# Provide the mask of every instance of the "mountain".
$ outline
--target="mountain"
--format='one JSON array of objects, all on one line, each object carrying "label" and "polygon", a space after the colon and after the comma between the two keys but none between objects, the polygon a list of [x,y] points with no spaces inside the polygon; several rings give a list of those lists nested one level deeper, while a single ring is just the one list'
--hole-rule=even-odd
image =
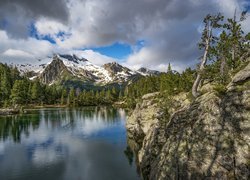
[{"label": "mountain", "polygon": [[141,75],[138,73],[127,68],[122,66],[116,62],[111,62],[113,63],[108,63],[103,65],[102,67],[107,71],[109,76],[112,80],[112,82],[120,83],[130,81],[128,80],[132,80],[137,77]]},{"label": "mountain", "polygon": [[161,72],[154,70],[152,70],[142,67],[141,68],[137,70],[137,72],[144,76],[153,75],[159,75]]},{"label": "mountain", "polygon": [[58,54],[53,57],[48,57],[44,59],[40,59],[32,64],[16,64],[17,68],[19,69],[21,73],[27,75],[31,79],[39,79],[42,83],[47,84],[55,84],[53,83],[65,84],[77,82],[82,83],[86,83],[96,85],[119,84],[128,83],[126,82],[132,81],[144,76],[153,75],[157,75],[161,72],[151,70],[144,68],[134,71],[115,62],[108,63],[101,66],[96,65],[92,63],[88,60],[84,58],[80,58],[75,55],[62,54]]},{"label": "mountain", "polygon": [[61,60],[57,57],[55,57],[51,63],[43,70],[39,76],[39,79],[40,77],[42,83],[47,84],[51,84],[57,80],[59,80],[62,76],[64,74],[71,74],[70,72],[64,64],[62,60]]}]

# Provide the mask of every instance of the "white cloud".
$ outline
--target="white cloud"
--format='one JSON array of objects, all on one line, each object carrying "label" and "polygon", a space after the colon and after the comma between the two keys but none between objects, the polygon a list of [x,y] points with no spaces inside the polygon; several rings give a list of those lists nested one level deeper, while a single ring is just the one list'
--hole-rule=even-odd
[{"label": "white cloud", "polygon": [[53,36],[59,33],[60,32],[68,32],[69,30],[69,28],[65,25],[60,22],[54,20],[43,18],[41,19],[39,19],[35,24],[35,26],[39,34],[47,35],[51,35]]},{"label": "white cloud", "polygon": [[48,42],[49,41],[41,40],[37,40],[33,38],[21,39],[16,39],[9,37],[5,31],[0,30],[0,37],[1,41],[0,46],[0,61],[3,62],[16,62],[14,63],[23,62],[27,62],[27,61],[31,62],[39,58],[44,57],[45,57],[55,51],[56,51],[56,47]]},{"label": "white cloud", "polygon": [[233,0],[218,0],[220,1],[215,1],[218,5],[220,9],[224,14],[225,16],[229,17],[233,17],[235,10],[239,12],[238,13],[241,11],[240,2],[241,1]]},{"label": "white cloud", "polygon": [[16,57],[16,56],[24,58],[33,58],[35,57],[31,54],[21,50],[9,49],[7,50],[2,54],[3,56]]},{"label": "white cloud", "polygon": [[[196,63],[200,53],[197,47],[197,43],[200,39],[201,25],[204,16],[209,13],[213,14],[221,12],[227,17],[232,17],[236,7],[238,16],[245,6],[250,4],[248,0],[213,0],[209,1],[189,0],[185,1],[179,0],[125,0],[107,0],[103,1],[95,0],[69,0],[61,2],[60,6],[63,6],[62,18],[52,13],[59,11],[50,7],[48,12],[39,11],[33,20],[28,14],[23,13],[24,7],[30,8],[24,2],[23,6],[19,1],[17,7],[22,6],[14,14],[10,11],[3,11],[0,15],[8,17],[14,17],[18,15],[19,18],[14,30],[7,29],[0,31],[0,37],[1,41],[0,48],[0,58],[6,57],[2,54],[9,49],[21,51],[39,57],[49,55],[54,52],[64,53],[71,52],[75,49],[79,49],[95,47],[106,46],[118,42],[127,43],[134,47],[138,41],[143,40],[146,42],[144,47],[140,49],[136,49],[127,59],[124,63],[130,67],[135,69],[142,66],[160,70],[165,69],[170,61],[176,69],[180,70],[188,66],[192,66]],[[20,26],[20,28],[27,28],[29,23],[33,21],[40,37],[49,36],[55,40],[56,44],[52,46],[49,42],[28,37],[21,39],[14,39],[14,33],[18,33],[16,26]],[[80,51],[82,55],[98,64],[102,64],[115,59],[104,56],[96,52],[90,50]],[[250,31],[249,26],[250,18],[242,24],[245,31]],[[64,32],[64,35],[58,36],[58,32]],[[33,15],[35,10],[30,10]],[[14,23],[13,19],[8,23]],[[20,25],[25,23],[25,27]]]},{"label": "white cloud", "polygon": [[70,51],[67,53],[71,54],[75,54],[80,57],[83,57],[87,59],[94,64],[98,65],[102,65],[106,63],[117,61],[116,59],[106,56],[92,50],[85,50],[81,51],[80,50],[76,51]]},{"label": "white cloud", "polygon": [[[159,18],[155,23],[151,23],[151,28],[145,30],[146,37],[148,42],[146,46],[130,55],[124,65],[126,65],[133,69],[137,69],[142,66],[157,70],[166,71],[168,63],[172,63],[173,69],[180,71],[189,66],[194,67],[198,60],[201,52],[199,52],[197,44],[200,39],[201,34],[202,22],[204,16],[209,13],[211,14],[221,12],[225,15],[225,18],[232,17],[236,7],[238,18],[243,10],[243,4],[247,1],[228,0],[230,1],[225,0],[221,1],[216,0],[203,2],[195,0],[191,0],[186,4],[176,0],[171,2],[167,8],[172,8],[168,12],[168,14],[175,15],[172,13],[176,13],[176,17],[162,17],[166,19]],[[250,17],[243,24],[243,29],[247,32],[249,32],[249,27]],[[159,20],[160,25],[156,25]],[[183,11],[181,12],[182,7]]]}]

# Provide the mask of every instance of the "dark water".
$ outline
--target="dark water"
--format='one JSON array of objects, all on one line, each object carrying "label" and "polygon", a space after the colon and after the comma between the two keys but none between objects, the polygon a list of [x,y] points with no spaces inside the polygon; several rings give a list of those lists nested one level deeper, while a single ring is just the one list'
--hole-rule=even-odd
[{"label": "dark water", "polygon": [[33,180],[49,180],[47,179],[56,180],[124,180],[130,180],[139,179],[136,170],[135,164],[132,159],[132,154],[127,148],[125,127],[126,115],[125,111],[121,109],[89,107],[88,108],[70,109],[45,109],[34,111],[28,114],[16,116],[0,117],[0,180],[10,179]]}]

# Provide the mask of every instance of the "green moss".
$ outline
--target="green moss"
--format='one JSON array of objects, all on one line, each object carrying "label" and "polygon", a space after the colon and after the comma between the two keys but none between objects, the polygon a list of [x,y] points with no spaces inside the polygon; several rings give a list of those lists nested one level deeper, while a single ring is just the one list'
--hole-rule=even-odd
[{"label": "green moss", "polygon": [[192,102],[194,100],[195,100],[194,96],[193,96],[191,91],[189,92],[188,92],[187,96],[186,96],[189,101]]},{"label": "green moss", "polygon": [[213,88],[217,93],[217,95],[222,96],[220,95],[225,95],[227,90],[226,86],[221,84],[216,84]]},{"label": "green moss", "polygon": [[246,67],[249,63],[249,61],[244,61],[240,63],[236,68],[232,70],[232,74],[233,76],[240,71]]},{"label": "green moss", "polygon": [[249,90],[250,88],[250,81],[249,81],[245,82],[245,83],[241,85],[237,85],[235,88],[236,93],[237,92],[241,92],[247,90]]}]

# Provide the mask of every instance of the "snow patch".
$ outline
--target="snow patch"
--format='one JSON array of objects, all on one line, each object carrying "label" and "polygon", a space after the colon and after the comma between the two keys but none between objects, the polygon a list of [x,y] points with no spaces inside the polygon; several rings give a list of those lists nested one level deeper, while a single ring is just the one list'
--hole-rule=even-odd
[{"label": "snow patch", "polygon": [[[114,81],[115,80],[121,82],[126,81],[132,76],[137,74],[141,74],[141,75],[145,76],[148,74],[137,71],[133,71],[129,69],[125,68],[124,69],[124,70],[113,75],[107,70],[102,66],[99,66],[92,63],[84,58],[80,58],[74,55],[61,55],[57,54],[56,57],[63,61],[64,64],[71,73],[75,76],[79,77],[79,78],[88,76],[88,74],[93,75],[94,79],[97,83],[109,83]],[[19,69],[21,73],[31,72],[32,71],[36,73],[37,74],[29,79],[33,80],[38,77],[51,62],[52,62],[53,58],[51,57],[46,57],[48,58],[40,59],[33,62],[35,63],[29,64],[16,64],[17,68]]]}]

